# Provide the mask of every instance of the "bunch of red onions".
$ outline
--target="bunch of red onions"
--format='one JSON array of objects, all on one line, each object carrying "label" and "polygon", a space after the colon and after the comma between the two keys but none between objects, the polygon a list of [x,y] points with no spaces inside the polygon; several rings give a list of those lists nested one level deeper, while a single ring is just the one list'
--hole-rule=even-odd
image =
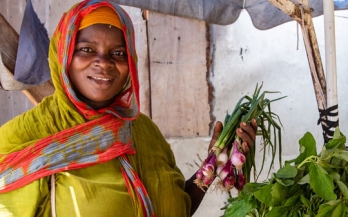
[{"label": "bunch of red onions", "polygon": [[221,180],[217,183],[219,188],[226,191],[230,190],[234,187],[240,191],[246,183],[246,179],[243,174],[243,165],[246,161],[246,157],[240,150],[240,140],[237,138],[232,145],[224,147],[224,148],[221,152],[213,151],[210,152],[207,158],[196,174],[196,178],[195,183],[203,190],[209,187],[217,176]]},{"label": "bunch of red onions", "polygon": [[[277,138],[272,143],[270,136],[270,127],[275,131],[280,132],[280,128],[275,120],[279,117],[270,111],[270,103],[285,97],[279,98],[271,101],[265,98],[265,93],[276,93],[267,91],[260,94],[261,87],[257,85],[252,97],[246,96],[242,97],[237,104],[234,110],[231,114],[226,114],[224,123],[224,127],[218,139],[209,153],[207,157],[196,174],[196,178],[195,183],[204,191],[212,184],[216,177],[219,177],[218,187],[223,190],[228,191],[234,188],[241,191],[246,183],[250,181],[250,175],[252,167],[255,169],[255,146],[251,147],[247,159],[241,150],[241,143],[240,139],[235,132],[241,122],[249,123],[252,119],[256,119],[259,128],[258,133],[262,135],[264,146],[269,145],[272,149],[272,159],[270,169],[273,165],[276,152]],[[279,151],[281,150],[280,133],[279,134]],[[264,163],[264,158],[263,160],[260,172],[261,173]],[[281,155],[279,152],[279,161],[281,164]],[[267,149],[263,148],[264,152]]]}]

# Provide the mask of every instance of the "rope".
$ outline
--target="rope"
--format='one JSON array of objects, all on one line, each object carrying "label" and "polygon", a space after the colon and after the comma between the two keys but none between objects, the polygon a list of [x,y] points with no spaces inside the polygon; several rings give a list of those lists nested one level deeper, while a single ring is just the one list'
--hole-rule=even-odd
[{"label": "rope", "polygon": [[334,134],[334,130],[330,130],[333,128],[336,128],[339,124],[339,122],[338,117],[336,121],[334,121],[328,120],[328,116],[332,117],[336,117],[338,116],[338,112],[333,112],[336,110],[338,110],[338,105],[333,105],[335,106],[330,107],[325,110],[326,109],[319,109],[319,116],[320,116],[318,120],[317,125],[322,124],[323,134],[325,144],[332,138]]}]

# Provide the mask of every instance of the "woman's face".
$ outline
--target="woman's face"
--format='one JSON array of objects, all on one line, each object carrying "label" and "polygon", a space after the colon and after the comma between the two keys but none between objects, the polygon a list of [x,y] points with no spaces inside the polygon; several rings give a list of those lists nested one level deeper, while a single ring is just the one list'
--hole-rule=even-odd
[{"label": "woman's face", "polygon": [[129,72],[129,68],[127,58],[126,46],[122,31],[116,27],[103,24],[95,24],[80,30],[77,34],[74,52],[69,70],[69,76],[79,99],[87,104],[96,110],[108,106],[114,102],[114,98],[120,91],[126,83]]}]

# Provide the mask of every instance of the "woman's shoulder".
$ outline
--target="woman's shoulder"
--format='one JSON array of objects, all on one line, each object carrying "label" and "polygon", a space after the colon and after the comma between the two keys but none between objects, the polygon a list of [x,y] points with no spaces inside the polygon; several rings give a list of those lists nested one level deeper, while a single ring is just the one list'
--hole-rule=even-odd
[{"label": "woman's shoulder", "polygon": [[[134,146],[137,151],[137,156],[147,156],[143,159],[147,159],[149,157],[156,159],[164,165],[168,165],[172,168],[176,168],[175,158],[169,143],[168,143],[166,139],[162,134],[156,124],[147,116],[143,114],[139,114],[141,115],[132,123],[132,134],[133,142],[132,140]],[[142,161],[142,158],[137,160]],[[140,163],[144,165],[144,162]]]},{"label": "woman's shoulder", "polygon": [[66,128],[70,127],[73,118],[77,119],[76,115],[72,115],[71,110],[64,110],[66,113],[62,112],[62,108],[58,106],[57,99],[52,95],[44,98],[38,105],[23,113],[15,117],[1,126],[0,129],[0,153],[8,152],[12,150],[20,149],[27,145],[33,141],[41,139]]},{"label": "woman's shoulder", "polygon": [[146,115],[142,113],[140,113],[139,117],[135,120],[132,123],[132,130],[133,138],[144,140],[155,140],[163,142],[165,142],[165,139],[162,134],[160,130],[153,120]]},{"label": "woman's shoulder", "polygon": [[28,142],[42,138],[45,135],[40,135],[44,132],[41,126],[42,122],[47,121],[47,117],[44,118],[40,116],[47,114],[43,111],[41,103],[36,106],[25,112],[19,115],[18,115],[2,125],[0,128],[0,142],[1,146],[0,149],[0,153],[5,153],[13,151],[17,149],[22,149]]},{"label": "woman's shoulder", "polygon": [[132,123],[133,128],[138,129],[145,130],[149,130],[153,131],[154,130],[159,131],[158,127],[157,126],[153,121],[151,118],[146,115],[142,113],[141,112],[137,119],[135,119]]}]

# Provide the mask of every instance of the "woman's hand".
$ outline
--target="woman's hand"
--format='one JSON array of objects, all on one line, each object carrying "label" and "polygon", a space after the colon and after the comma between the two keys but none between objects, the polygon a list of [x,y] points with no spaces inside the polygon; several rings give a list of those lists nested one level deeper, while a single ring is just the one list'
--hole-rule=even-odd
[{"label": "woman's hand", "polygon": [[[252,119],[249,125],[244,122],[240,123],[240,128],[237,128],[236,133],[242,141],[242,148],[245,155],[249,154],[249,149],[253,147],[255,142],[257,129],[258,127],[255,119]],[[218,139],[222,131],[223,127],[222,123],[218,120],[214,128],[212,138],[209,145],[209,150],[212,148]]]},{"label": "woman's hand", "polygon": [[[251,147],[253,147],[255,141],[257,129],[257,124],[255,120],[253,119],[250,124],[250,125],[244,123],[240,123],[240,128],[237,129],[237,135],[241,138],[242,142],[242,148],[244,153],[247,154],[249,151]],[[196,178],[196,174],[194,174],[190,179],[186,181],[185,190],[190,196],[192,203],[191,211],[191,215],[193,215],[196,210],[199,206],[205,194],[206,193],[193,182]],[[222,131],[223,127],[222,123],[218,120],[214,128],[212,138],[209,145],[209,152],[215,143],[218,139]]]},{"label": "woman's hand", "polygon": [[241,137],[242,143],[242,149],[245,155],[248,155],[250,148],[252,148],[253,147],[255,142],[257,129],[258,127],[255,119],[252,119],[249,125],[244,122],[240,123],[240,129],[239,127],[236,131],[237,137],[238,135],[240,139]]}]

